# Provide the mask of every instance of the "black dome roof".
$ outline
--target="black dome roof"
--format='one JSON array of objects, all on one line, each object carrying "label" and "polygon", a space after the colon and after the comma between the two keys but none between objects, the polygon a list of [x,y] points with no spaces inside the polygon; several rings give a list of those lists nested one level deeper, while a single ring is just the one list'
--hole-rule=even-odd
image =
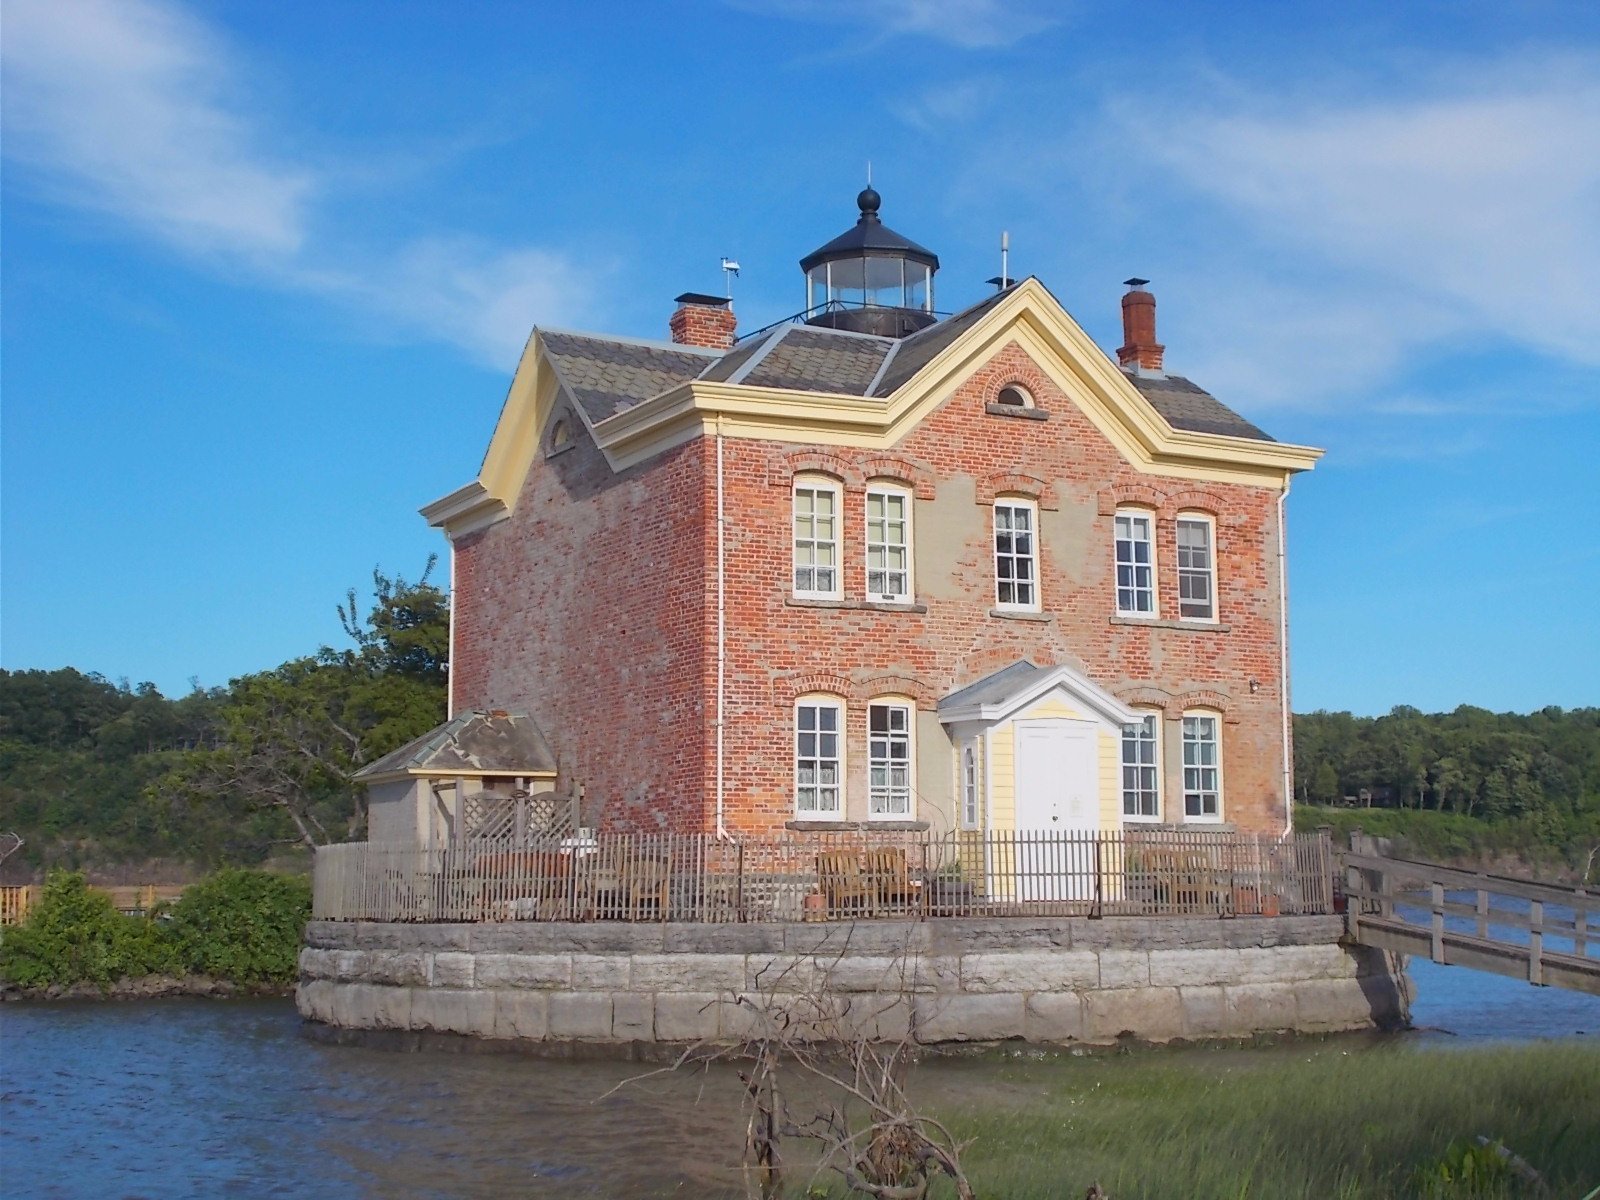
[{"label": "black dome roof", "polygon": [[808,272],[815,266],[826,261],[869,256],[899,257],[916,261],[937,270],[939,266],[938,258],[933,252],[883,225],[878,215],[881,196],[869,185],[857,198],[860,215],[855,226],[799,260],[802,270]]}]

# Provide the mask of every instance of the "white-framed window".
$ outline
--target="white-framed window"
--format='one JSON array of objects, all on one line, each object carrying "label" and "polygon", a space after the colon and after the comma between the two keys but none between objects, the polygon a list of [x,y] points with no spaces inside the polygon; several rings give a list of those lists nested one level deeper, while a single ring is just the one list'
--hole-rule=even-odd
[{"label": "white-framed window", "polygon": [[1221,820],[1221,777],[1220,722],[1216,715],[1203,713],[1185,713],[1183,717],[1183,791],[1185,820]]},{"label": "white-framed window", "polygon": [[1123,726],[1121,744],[1122,790],[1122,811],[1126,821],[1157,821],[1161,818],[1159,749],[1160,735],[1160,713],[1142,713],[1139,720]]},{"label": "white-framed window", "polygon": [[1116,612],[1122,615],[1153,616],[1157,614],[1154,557],[1154,517],[1149,511],[1123,510],[1115,513]]},{"label": "white-framed window", "polygon": [[1217,620],[1215,575],[1214,522],[1209,516],[1198,514],[1180,514],[1176,522],[1176,534],[1180,619],[1210,621]]},{"label": "white-framed window", "polygon": [[797,701],[795,709],[795,769],[797,818],[839,819],[844,812],[843,702],[831,697],[808,697]]},{"label": "white-framed window", "polygon": [[1012,383],[1002,387],[996,397],[995,403],[1002,406],[1026,409],[1031,409],[1036,406],[1030,392],[1019,384]]},{"label": "white-framed window", "polygon": [[1019,499],[1002,499],[994,503],[994,531],[996,586],[996,604],[1001,608],[1037,611],[1040,605],[1038,581],[1036,532],[1037,522],[1037,507],[1030,501]]},{"label": "white-framed window", "polygon": [[793,494],[793,594],[799,598],[842,599],[839,545],[840,488],[835,482],[821,479],[801,479],[796,481]]},{"label": "white-framed window", "polygon": [[869,819],[908,819],[912,816],[914,708],[908,703],[896,701],[872,701],[868,708],[868,727]]},{"label": "white-framed window", "polygon": [[911,523],[912,497],[905,489],[873,484],[866,493],[866,597],[868,601],[910,603],[913,597]]},{"label": "white-framed window", "polygon": [[962,749],[960,761],[960,775],[961,819],[962,827],[966,829],[976,829],[979,825],[979,783],[975,745],[969,741]]}]

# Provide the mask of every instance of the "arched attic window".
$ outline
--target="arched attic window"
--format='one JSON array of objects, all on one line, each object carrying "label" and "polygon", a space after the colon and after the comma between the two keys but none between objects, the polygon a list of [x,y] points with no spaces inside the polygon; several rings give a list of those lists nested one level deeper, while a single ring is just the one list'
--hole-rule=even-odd
[{"label": "arched attic window", "polygon": [[1031,409],[1035,407],[1034,400],[1030,392],[1019,384],[1011,383],[1001,388],[995,399],[995,403],[1002,406],[1023,409]]},{"label": "arched attic window", "polygon": [[567,417],[559,417],[552,425],[548,436],[547,449],[547,455],[553,455],[562,451],[573,445],[573,439],[570,421]]}]

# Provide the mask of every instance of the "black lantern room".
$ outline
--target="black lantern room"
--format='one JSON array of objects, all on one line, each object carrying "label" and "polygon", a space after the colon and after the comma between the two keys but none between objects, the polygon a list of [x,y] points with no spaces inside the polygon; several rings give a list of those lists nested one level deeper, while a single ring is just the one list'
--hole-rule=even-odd
[{"label": "black lantern room", "polygon": [[878,214],[882,199],[870,185],[857,196],[860,215],[854,227],[803,258],[800,263],[807,280],[807,323],[880,336],[902,337],[934,323],[934,276],[939,266],[937,255],[883,225]]}]

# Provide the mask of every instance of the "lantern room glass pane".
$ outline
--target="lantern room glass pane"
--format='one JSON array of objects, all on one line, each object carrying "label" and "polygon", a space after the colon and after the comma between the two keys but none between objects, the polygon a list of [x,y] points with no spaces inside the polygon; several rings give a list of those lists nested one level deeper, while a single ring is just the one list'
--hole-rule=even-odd
[{"label": "lantern room glass pane", "polygon": [[884,307],[903,307],[905,261],[899,258],[868,257],[864,260],[866,283],[866,304]]},{"label": "lantern room glass pane", "polygon": [[864,303],[865,289],[865,264],[863,259],[844,259],[834,261],[828,264],[830,271],[830,299],[838,300],[852,307],[858,307]]},{"label": "lantern room glass pane", "polygon": [[830,298],[828,291],[828,264],[824,263],[812,268],[808,275],[808,309],[818,307],[826,303]]},{"label": "lantern room glass pane", "polygon": [[904,265],[905,273],[905,307],[925,311],[931,311],[929,287],[930,268],[922,264],[906,261]]}]

